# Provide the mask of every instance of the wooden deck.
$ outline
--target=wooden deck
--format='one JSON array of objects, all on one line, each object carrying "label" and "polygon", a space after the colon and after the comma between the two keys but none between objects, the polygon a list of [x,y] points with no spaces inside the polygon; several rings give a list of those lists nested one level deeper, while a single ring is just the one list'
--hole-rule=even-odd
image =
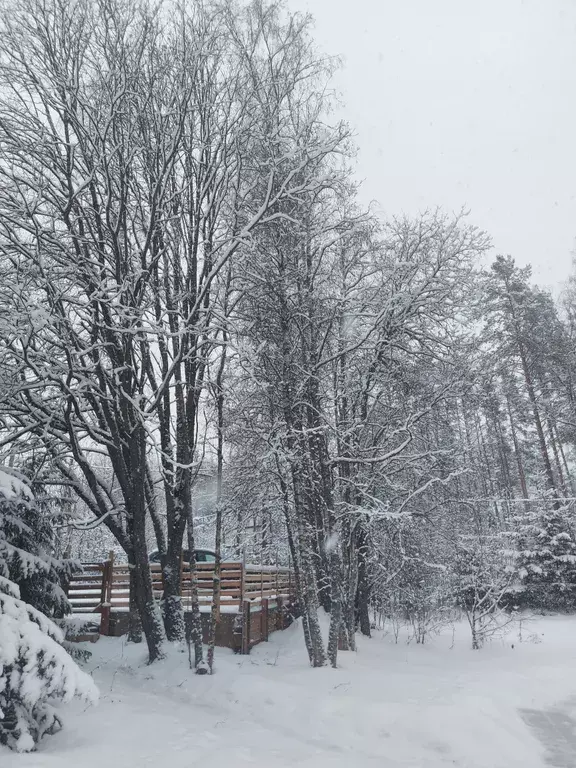
[{"label": "wooden deck", "polygon": [[[248,565],[238,562],[223,562],[221,566],[221,583],[219,607],[221,622],[229,631],[221,631],[222,644],[246,653],[255,642],[268,639],[269,632],[287,626],[286,611],[295,601],[294,573],[286,567]],[[83,563],[83,573],[75,574],[66,587],[73,614],[99,614],[100,635],[118,634],[116,627],[125,625],[129,607],[129,568],[127,564],[118,564],[111,559],[103,562]],[[210,613],[213,599],[214,563],[197,563],[195,569],[201,614]],[[192,573],[189,564],[181,563],[181,594],[185,613],[190,610]],[[163,591],[163,582],[160,564],[150,564],[154,596],[160,601]]]}]

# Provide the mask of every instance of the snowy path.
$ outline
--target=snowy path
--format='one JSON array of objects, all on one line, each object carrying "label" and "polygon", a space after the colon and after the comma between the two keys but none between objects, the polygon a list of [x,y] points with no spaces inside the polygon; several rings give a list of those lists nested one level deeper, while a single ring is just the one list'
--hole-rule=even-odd
[{"label": "snowy path", "polygon": [[422,647],[380,635],[361,642],[358,654],[342,654],[340,669],[308,669],[299,627],[272,636],[270,643],[258,646],[249,657],[239,657],[226,650],[219,651],[217,675],[200,679],[187,671],[186,655],[174,648],[163,664],[148,668],[142,664],[143,649],[126,645],[121,639],[103,638],[95,645],[89,666],[101,690],[101,705],[87,710],[77,703],[65,712],[66,728],[62,733],[44,741],[38,754],[16,756],[0,748],[0,768],[174,768],[252,766],[258,768],[355,768],[444,768],[448,766],[464,768],[575,768],[576,764],[576,650],[576,618],[550,618],[532,624],[520,643],[517,635],[472,653],[465,627],[458,628],[454,645],[451,631]]},{"label": "snowy path", "polygon": [[553,709],[547,710],[539,710],[525,709],[520,711],[523,718],[533,731],[544,746],[546,750],[545,758],[546,764],[555,768],[574,768],[576,764],[576,720],[565,712]]}]

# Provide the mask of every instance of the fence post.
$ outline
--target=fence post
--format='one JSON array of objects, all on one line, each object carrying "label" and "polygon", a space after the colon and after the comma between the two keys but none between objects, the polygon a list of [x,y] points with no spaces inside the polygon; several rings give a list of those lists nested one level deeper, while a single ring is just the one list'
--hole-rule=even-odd
[{"label": "fence post", "polygon": [[283,597],[278,595],[277,600],[277,610],[276,625],[276,629],[283,630],[284,628],[284,622]]},{"label": "fence post", "polygon": [[278,598],[279,594],[279,569],[278,562],[276,562],[276,588],[275,590],[276,594],[276,598]]},{"label": "fence post", "polygon": [[269,641],[269,602],[268,598],[263,598],[261,601],[261,634],[264,641]]},{"label": "fence post", "polygon": [[250,653],[251,627],[251,605],[250,601],[246,600],[243,603],[242,640],[242,644],[241,653],[245,655]]},{"label": "fence post", "polygon": [[113,572],[114,552],[110,551],[108,561],[103,563],[102,589],[101,594],[101,605],[100,634],[106,636],[110,634],[110,616],[111,608],[112,586]]},{"label": "fence post", "polygon": [[244,558],[240,565],[240,594],[239,598],[240,602],[240,606],[243,606],[244,598],[245,574],[245,563]]},{"label": "fence post", "polygon": [[179,593],[183,610],[184,610],[184,590],[185,574],[185,570],[183,554],[182,548],[180,552],[179,571]]},{"label": "fence post", "polygon": [[[188,610],[191,611],[192,609],[193,597],[196,586],[196,595],[198,598],[198,592],[197,575],[195,555],[193,552],[190,559],[189,568],[189,593],[188,597],[189,601],[188,606]],[[194,579],[196,579],[196,584],[194,583]],[[199,605],[199,599],[198,602]]]},{"label": "fence post", "polygon": [[108,561],[104,561],[101,565],[102,569],[101,595],[100,598],[100,624],[99,633],[102,635],[107,635],[109,628],[109,610],[105,607],[107,587],[108,577]]},{"label": "fence post", "polygon": [[212,572],[212,601],[215,607],[215,619],[216,623],[220,622],[221,616],[221,606],[222,588],[221,584],[224,577],[223,574],[225,570],[222,566],[221,560],[218,564],[218,569],[215,561]]}]

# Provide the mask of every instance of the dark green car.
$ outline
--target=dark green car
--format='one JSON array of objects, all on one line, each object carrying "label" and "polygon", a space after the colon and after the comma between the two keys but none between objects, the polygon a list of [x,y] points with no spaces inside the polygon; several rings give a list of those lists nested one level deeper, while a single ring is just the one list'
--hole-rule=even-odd
[{"label": "dark green car", "polygon": [[[202,563],[211,562],[215,562],[216,556],[213,551],[206,549],[194,549],[195,558],[195,562]],[[153,550],[149,555],[149,563],[161,563],[161,556],[159,550]],[[191,562],[190,554],[190,550],[186,549],[183,552],[183,562]]]}]

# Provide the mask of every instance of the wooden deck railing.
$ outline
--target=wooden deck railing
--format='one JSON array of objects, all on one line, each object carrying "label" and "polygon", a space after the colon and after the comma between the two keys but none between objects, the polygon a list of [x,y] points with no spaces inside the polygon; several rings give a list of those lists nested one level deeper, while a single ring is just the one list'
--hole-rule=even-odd
[{"label": "wooden deck railing", "polygon": [[[67,592],[73,613],[100,613],[102,633],[107,634],[106,629],[110,613],[129,611],[130,573],[128,564],[117,564],[111,559],[101,563],[83,563],[83,572],[73,576],[68,585]],[[269,602],[279,598],[292,600],[296,591],[292,570],[286,567],[247,565],[240,562],[223,562],[221,566],[221,576],[219,610],[237,614],[246,603],[264,604],[267,611]],[[214,563],[197,563],[195,569],[200,607],[201,611],[209,611],[213,597]],[[191,603],[191,583],[192,575],[189,563],[181,563],[181,592],[184,610],[189,610]],[[160,564],[151,564],[150,567],[155,598],[160,599],[163,591],[163,582]]]}]

